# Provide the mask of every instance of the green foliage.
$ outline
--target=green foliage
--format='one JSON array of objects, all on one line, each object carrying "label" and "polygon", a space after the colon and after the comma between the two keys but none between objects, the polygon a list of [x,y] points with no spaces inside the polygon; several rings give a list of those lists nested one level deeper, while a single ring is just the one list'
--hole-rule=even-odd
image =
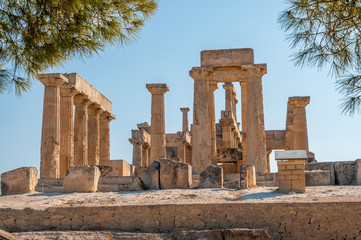
[{"label": "green foliage", "polygon": [[361,2],[356,0],[289,0],[289,8],[282,12],[278,20],[281,26],[288,34],[288,39],[291,43],[291,47],[300,50],[292,56],[296,65],[301,67],[305,65],[315,66],[322,68],[329,66],[330,74],[337,78],[338,90],[345,96],[341,105],[344,113],[352,114],[360,110],[361,102],[361,77],[360,73],[361,53]]},{"label": "green foliage", "polygon": [[107,44],[122,45],[132,43],[136,38],[139,31],[147,20],[154,14],[157,7],[156,0],[8,0],[0,2],[0,94],[14,85],[17,95],[29,89],[31,78],[51,67],[55,67],[75,57],[89,57],[102,51]]}]

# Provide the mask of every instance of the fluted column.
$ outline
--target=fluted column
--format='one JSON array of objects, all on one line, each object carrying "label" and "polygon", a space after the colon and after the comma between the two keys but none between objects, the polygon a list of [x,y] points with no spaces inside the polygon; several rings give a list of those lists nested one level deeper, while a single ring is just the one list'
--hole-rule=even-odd
[{"label": "fluted column", "polygon": [[149,152],[150,148],[148,144],[143,144],[142,148],[142,152],[141,159],[142,157],[141,163],[142,165],[141,166],[149,167],[148,166],[150,165],[149,160]]},{"label": "fluted column", "polygon": [[288,115],[291,119],[287,120],[286,131],[286,148],[289,150],[304,150],[309,151],[308,140],[307,124],[306,115],[306,111],[305,107],[309,104],[310,97],[290,97],[288,101]]},{"label": "fluted column", "polygon": [[230,116],[233,116],[233,92],[234,88],[232,83],[226,83],[222,85],[225,90],[225,111],[230,113]]},{"label": "fluted column", "polygon": [[191,110],[188,108],[180,108],[180,110],[181,110],[183,114],[182,115],[183,119],[182,124],[182,131],[185,132],[189,132],[188,114],[188,112]]},{"label": "fluted column", "polygon": [[150,159],[150,163],[159,158],[166,158],[166,151],[165,144],[166,146],[165,131],[165,115],[164,94],[169,91],[169,87],[165,84],[147,84],[146,87],[152,95],[151,114],[151,140]]},{"label": "fluted column", "polygon": [[[254,165],[258,174],[262,174],[267,172],[266,151],[266,141],[264,123],[263,99],[262,86],[262,77],[265,71],[261,69],[256,68],[247,70],[247,85],[241,84],[241,87],[246,87],[246,96],[247,96],[246,100],[242,97],[242,101],[246,101],[246,127],[245,131],[246,139],[246,163]],[[244,132],[244,129],[241,130]],[[242,113],[243,115],[243,108]]]},{"label": "fluted column", "polygon": [[88,122],[87,118],[88,114],[88,105],[92,102],[85,96],[80,94],[76,94],[74,98],[75,108],[74,132],[74,165],[88,165]]},{"label": "fluted column", "polygon": [[115,120],[115,116],[110,113],[106,112],[104,112],[100,114],[99,119],[99,124],[100,142],[99,147],[100,145],[100,157],[99,164],[102,165],[106,165],[110,159],[110,123],[114,118]]},{"label": "fluted column", "polygon": [[90,104],[88,108],[88,164],[91,165],[99,165],[100,153],[99,151],[100,147],[99,122],[99,116],[100,114],[103,110],[96,104]]},{"label": "fluted column", "polygon": [[201,69],[194,68],[190,71],[190,75],[194,80],[194,88],[193,117],[192,140],[192,168],[193,174],[200,174],[207,166],[211,164],[212,155],[214,151],[212,148],[212,133],[210,108],[209,99],[210,94],[209,91],[209,82],[208,80],[212,73],[210,72],[201,70]]},{"label": "fluted column", "polygon": [[67,171],[70,167],[74,165],[74,97],[78,92],[77,90],[70,88],[60,88],[60,111],[61,115],[60,122],[60,165],[60,178],[64,178]]},{"label": "fluted column", "polygon": [[133,146],[133,154],[132,165],[135,166],[144,166],[142,161],[143,159],[143,144],[139,142],[131,141],[130,141]]},{"label": "fluted column", "polygon": [[68,82],[68,79],[61,74],[39,74],[38,79],[45,85],[44,96],[43,117],[42,124],[41,147],[40,178],[59,178],[60,170],[60,98],[60,85]]},{"label": "fluted column", "polygon": [[211,147],[212,151],[211,162],[212,165],[217,165],[217,155],[216,136],[216,130],[215,111],[215,105],[214,92],[217,88],[218,90],[218,85],[216,81],[210,81],[209,84],[210,84],[209,89],[209,107],[210,113],[209,111],[211,123]]}]

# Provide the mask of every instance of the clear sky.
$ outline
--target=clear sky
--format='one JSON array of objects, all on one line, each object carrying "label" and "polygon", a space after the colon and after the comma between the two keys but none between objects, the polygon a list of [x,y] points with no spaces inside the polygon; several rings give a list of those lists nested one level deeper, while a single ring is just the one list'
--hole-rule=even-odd
[{"label": "clear sky", "polygon": [[[336,92],[334,80],[328,74],[328,70],[319,71],[314,68],[305,67],[301,70],[293,65],[290,56],[293,52],[285,40],[285,34],[278,26],[277,19],[281,11],[286,8],[285,1],[258,0],[254,1],[226,0],[219,1],[211,0],[160,0],[158,13],[146,24],[140,34],[140,38],[130,46],[120,47],[108,47],[102,54],[83,60],[75,60],[48,72],[77,72],[113,102],[113,112],[118,118],[111,123],[111,159],[122,159],[132,162],[132,146],[128,140],[131,135],[131,129],[136,129],[136,124],[146,121],[150,122],[151,95],[145,87],[145,83],[166,83],[171,90],[165,94],[166,116],[166,133],[174,133],[181,130],[182,118],[181,107],[190,107],[189,119],[192,124],[193,92],[193,80],[189,76],[189,69],[200,65],[200,50],[239,48],[254,48],[255,63],[268,63],[268,74],[263,77],[263,86],[265,125],[267,130],[285,129],[287,100],[289,96],[310,96],[311,100],[307,108],[308,129],[310,150],[314,152],[318,161],[337,161],[354,160],[361,157],[360,139],[361,135],[361,117],[357,115],[352,117],[342,115],[339,106],[341,96]],[[31,92],[19,98],[12,94],[0,95],[0,173],[24,166],[34,166],[39,168],[40,160],[40,144],[44,86],[39,82],[34,82]],[[224,91],[221,84],[216,92],[216,119],[220,119],[220,111],[224,109]],[[273,155],[271,159],[272,170],[276,171]],[[240,101],[240,87],[236,84],[237,95]],[[240,103],[236,109],[240,120]]]}]

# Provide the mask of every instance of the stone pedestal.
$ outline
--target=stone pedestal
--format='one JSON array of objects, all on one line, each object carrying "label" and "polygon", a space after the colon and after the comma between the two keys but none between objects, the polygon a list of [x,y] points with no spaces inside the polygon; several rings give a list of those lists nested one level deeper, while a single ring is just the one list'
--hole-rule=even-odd
[{"label": "stone pedestal", "polygon": [[104,112],[100,114],[99,119],[99,126],[100,142],[99,146],[100,146],[99,150],[100,160],[99,159],[100,165],[106,165],[107,163],[110,159],[110,122],[116,117],[112,114],[107,112]]},{"label": "stone pedestal", "polygon": [[99,123],[99,116],[102,111],[99,107],[99,106],[95,104],[91,104],[88,108],[88,164],[91,165],[99,165],[100,153],[99,148],[100,150],[100,141],[99,128],[100,130]]},{"label": "stone pedestal", "polygon": [[169,87],[165,84],[147,84],[146,87],[152,95],[151,116],[151,140],[150,159],[150,163],[157,159],[162,158],[166,158],[166,151],[165,144],[166,146],[165,131],[165,117],[164,94],[169,91]]},{"label": "stone pedestal", "polygon": [[88,165],[88,123],[87,119],[88,113],[88,106],[91,102],[86,96],[79,94],[74,96],[75,109],[74,132],[74,165]]},{"label": "stone pedestal", "polygon": [[288,101],[287,117],[286,126],[286,150],[304,150],[309,151],[308,142],[307,124],[306,115],[306,111],[305,107],[309,104],[310,97],[290,97]]},{"label": "stone pedestal", "polygon": [[61,148],[60,155],[60,178],[64,178],[67,171],[70,167],[74,165],[74,97],[78,92],[77,90],[70,88],[60,88],[60,111],[61,115],[60,128],[60,150]]},{"label": "stone pedestal", "polygon": [[68,82],[68,79],[61,74],[39,74],[38,79],[45,85],[44,96],[43,119],[42,125],[41,148],[40,178],[59,178],[60,170],[60,85]]}]

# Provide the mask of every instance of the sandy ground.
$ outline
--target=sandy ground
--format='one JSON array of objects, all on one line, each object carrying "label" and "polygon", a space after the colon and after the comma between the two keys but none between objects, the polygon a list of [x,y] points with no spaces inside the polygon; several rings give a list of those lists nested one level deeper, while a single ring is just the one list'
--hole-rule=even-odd
[{"label": "sandy ground", "polygon": [[292,202],[354,202],[361,201],[361,186],[319,186],[315,187],[306,187],[306,193],[298,194],[293,193],[285,194],[278,193],[277,188],[265,187],[259,187],[246,190],[216,189],[183,189],[161,190],[156,190],[125,192],[91,193],[60,193],[56,194],[42,193],[19,194],[0,196],[0,208],[8,208],[21,209],[25,208],[44,209],[51,207],[78,206],[112,206],[135,205],[172,204],[217,203],[230,203],[234,202],[241,203]]}]

